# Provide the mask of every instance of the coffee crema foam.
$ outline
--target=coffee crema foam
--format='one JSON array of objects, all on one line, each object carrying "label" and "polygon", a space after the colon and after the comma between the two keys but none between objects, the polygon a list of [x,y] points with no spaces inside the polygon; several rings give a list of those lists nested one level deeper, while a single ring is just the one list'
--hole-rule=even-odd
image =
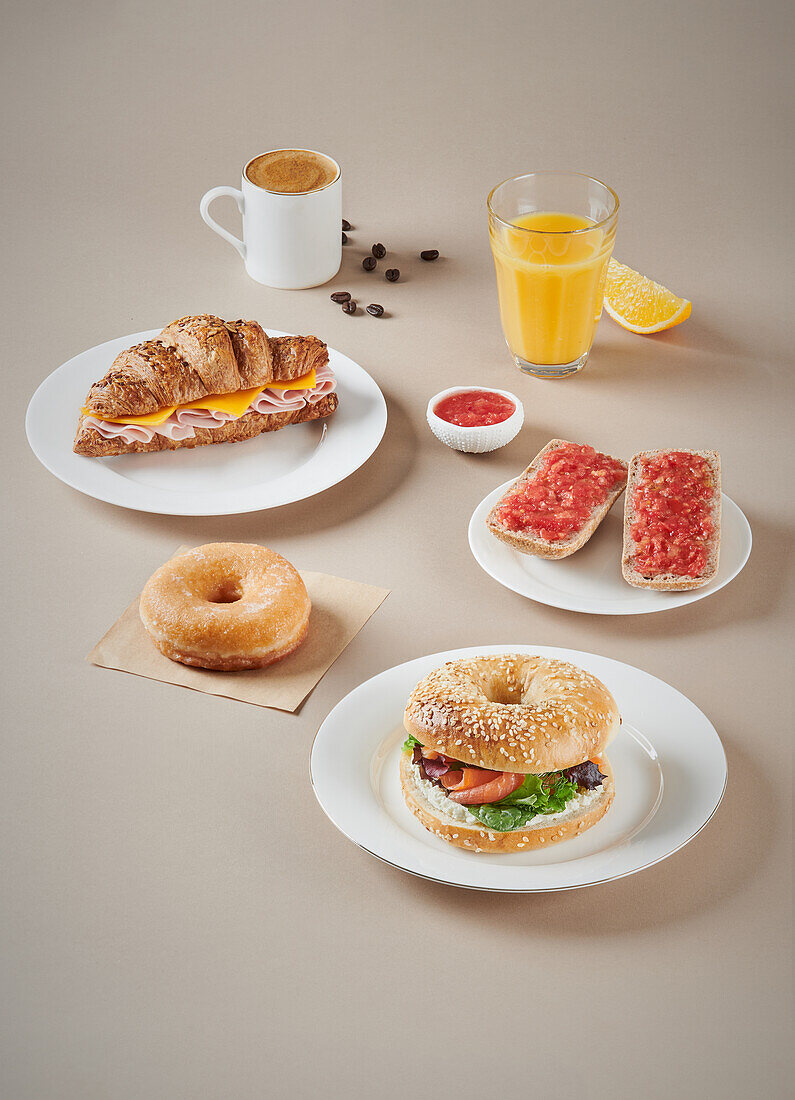
[{"label": "coffee crema foam", "polygon": [[251,183],[270,192],[297,194],[315,191],[327,186],[335,180],[338,174],[337,166],[327,157],[311,151],[296,149],[287,149],[268,152],[253,159],[246,168],[245,174]]}]

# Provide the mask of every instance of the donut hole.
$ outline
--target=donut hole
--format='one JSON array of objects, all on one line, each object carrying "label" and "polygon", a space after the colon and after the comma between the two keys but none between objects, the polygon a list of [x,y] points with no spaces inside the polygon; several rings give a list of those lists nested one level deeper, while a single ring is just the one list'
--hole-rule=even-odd
[{"label": "donut hole", "polygon": [[237,580],[231,579],[224,579],[211,589],[206,598],[208,602],[218,604],[230,604],[239,601],[242,597],[243,593]]}]

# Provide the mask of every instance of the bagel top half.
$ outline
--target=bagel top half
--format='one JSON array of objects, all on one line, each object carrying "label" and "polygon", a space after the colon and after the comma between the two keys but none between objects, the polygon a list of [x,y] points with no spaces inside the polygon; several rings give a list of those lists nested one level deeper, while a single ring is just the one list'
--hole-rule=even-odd
[{"label": "bagel top half", "polygon": [[496,656],[466,658],[446,663],[423,679],[410,694],[404,714],[404,728],[427,747],[465,763],[493,770],[540,774],[571,767],[601,753],[618,730],[621,720],[614,697],[595,676],[567,662],[523,654],[505,654]]}]

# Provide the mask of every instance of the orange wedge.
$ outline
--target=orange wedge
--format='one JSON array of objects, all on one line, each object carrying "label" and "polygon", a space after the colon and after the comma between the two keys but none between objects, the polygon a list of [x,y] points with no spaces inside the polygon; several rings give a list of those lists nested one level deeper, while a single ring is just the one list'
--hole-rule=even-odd
[{"label": "orange wedge", "polygon": [[679,324],[688,318],[691,312],[691,302],[675,295],[666,288],[626,266],[611,259],[608,266],[605,286],[604,305],[610,317],[627,330],[642,334],[656,333]]}]

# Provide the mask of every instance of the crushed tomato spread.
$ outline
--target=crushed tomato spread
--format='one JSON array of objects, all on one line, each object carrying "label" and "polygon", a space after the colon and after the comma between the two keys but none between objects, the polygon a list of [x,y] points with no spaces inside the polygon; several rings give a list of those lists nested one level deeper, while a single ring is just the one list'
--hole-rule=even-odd
[{"label": "crushed tomato spread", "polygon": [[673,451],[642,460],[641,470],[633,491],[632,502],[635,514],[630,533],[634,542],[633,563],[638,572],[650,576],[667,573],[694,578],[704,572],[707,562],[709,541],[714,533],[712,514],[714,487],[710,466],[703,457],[689,453]]},{"label": "crushed tomato spread", "polygon": [[463,427],[473,427],[486,426],[504,422],[516,411],[516,405],[510,399],[496,392],[481,390],[471,390],[451,394],[441,399],[433,408],[435,415],[449,423]]},{"label": "crushed tomato spread", "polygon": [[582,528],[595,508],[603,504],[613,488],[626,482],[627,473],[623,463],[586,445],[567,443],[547,453],[534,476],[506,494],[497,510],[497,519],[507,530],[530,532],[548,541],[565,539]]}]

